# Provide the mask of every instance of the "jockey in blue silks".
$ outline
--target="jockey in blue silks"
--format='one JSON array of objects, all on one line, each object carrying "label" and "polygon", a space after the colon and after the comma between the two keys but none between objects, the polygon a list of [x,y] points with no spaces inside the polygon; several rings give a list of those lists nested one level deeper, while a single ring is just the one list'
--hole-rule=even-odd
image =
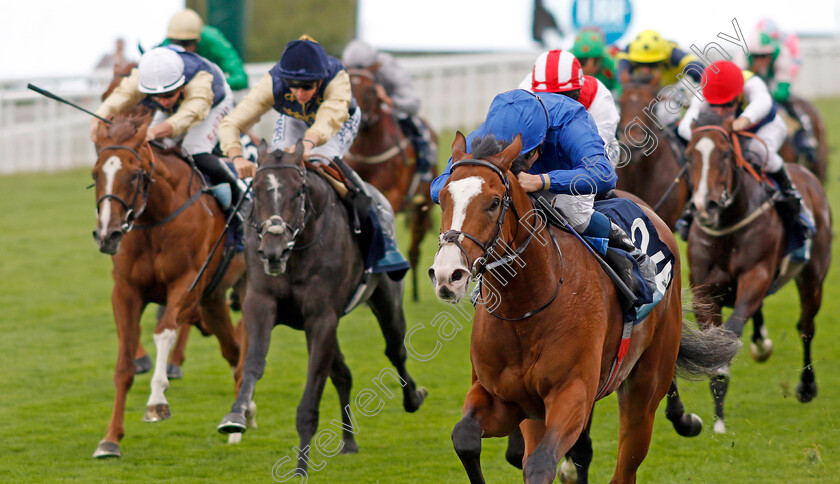
[{"label": "jockey in blue silks", "polygon": [[[609,191],[615,187],[617,175],[605,153],[603,141],[592,118],[581,104],[568,97],[554,95],[541,97],[526,90],[517,89],[498,94],[492,102],[484,123],[467,137],[468,153],[474,139],[492,134],[496,139],[511,142],[518,133],[522,135],[522,150],[514,165],[524,162],[526,167],[533,161],[529,170],[518,174],[517,179],[526,192],[543,192],[574,230],[582,235],[601,242],[600,252],[604,253],[607,245],[624,250],[635,258],[648,285],[653,285],[655,269],[648,256],[636,248],[624,230],[593,208],[595,196]],[[446,170],[431,183],[431,197],[439,204],[439,194],[451,173],[452,161],[450,157]],[[622,270],[619,274],[631,289],[636,284],[632,274]]]}]

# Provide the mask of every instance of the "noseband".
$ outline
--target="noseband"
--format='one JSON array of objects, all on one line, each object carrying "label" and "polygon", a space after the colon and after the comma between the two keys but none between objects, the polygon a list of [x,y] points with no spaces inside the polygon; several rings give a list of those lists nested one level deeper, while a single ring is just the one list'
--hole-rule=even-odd
[{"label": "noseband", "polygon": [[[137,218],[141,216],[147,205],[149,192],[152,181],[152,174],[154,171],[154,157],[153,153],[149,172],[145,171],[142,166],[142,160],[138,152],[131,147],[120,145],[106,146],[99,150],[99,154],[107,150],[125,150],[131,152],[140,163],[140,166],[135,173],[134,178],[140,178],[140,182],[137,183],[130,204],[118,196],[111,194],[105,194],[97,200],[97,213],[102,202],[109,199],[117,202],[122,205],[126,212],[124,219],[120,227],[122,233],[124,234],[128,232],[132,229]],[[135,207],[139,197],[142,202],[140,208],[135,211]],[[151,153],[151,146],[147,145]]]},{"label": "noseband", "polygon": [[255,175],[263,171],[278,169],[295,169],[301,177],[303,181],[296,195],[299,205],[299,209],[292,224],[287,223],[279,214],[273,214],[267,219],[254,226],[257,231],[258,239],[261,240],[267,234],[281,235],[287,232],[291,234],[290,239],[287,243],[287,250],[293,250],[298,236],[304,229],[308,218],[306,209],[307,197],[307,178],[305,169],[294,165],[278,165],[274,166],[262,166],[257,169]]}]

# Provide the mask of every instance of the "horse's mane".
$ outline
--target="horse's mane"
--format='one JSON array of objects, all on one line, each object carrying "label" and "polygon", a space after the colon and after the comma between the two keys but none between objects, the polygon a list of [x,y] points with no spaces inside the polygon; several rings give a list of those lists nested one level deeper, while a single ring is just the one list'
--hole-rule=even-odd
[{"label": "horse's mane", "polygon": [[122,143],[130,139],[135,136],[140,128],[144,123],[146,117],[149,113],[148,109],[144,108],[130,111],[113,119],[111,124],[108,129],[108,137],[115,143]]},{"label": "horse's mane", "polygon": [[715,112],[711,110],[702,110],[699,114],[693,125],[694,127],[713,126],[720,126],[724,123],[724,118]]},{"label": "horse's mane", "polygon": [[[504,140],[497,140],[493,134],[488,134],[483,136],[473,139],[471,146],[471,154],[473,158],[478,159],[486,158],[500,153],[512,143]],[[528,156],[524,155],[519,155],[514,161],[511,167],[511,172],[515,175],[530,168],[526,164]]]}]

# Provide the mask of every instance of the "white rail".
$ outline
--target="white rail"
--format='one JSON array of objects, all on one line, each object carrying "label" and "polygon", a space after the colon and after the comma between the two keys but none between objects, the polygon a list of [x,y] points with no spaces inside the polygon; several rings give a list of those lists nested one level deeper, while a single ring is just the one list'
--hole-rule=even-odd
[{"label": "white rail", "polygon": [[[0,175],[31,171],[53,171],[92,165],[96,155],[88,135],[89,115],[25,89],[28,81],[34,83],[90,110],[95,110],[100,103],[99,96],[110,80],[109,72],[96,72],[89,76],[7,80],[0,80]],[[490,102],[497,93],[516,87],[531,67],[537,53],[489,54],[415,57],[402,59],[423,101],[422,115],[440,132],[457,129],[471,129],[482,122]],[[807,98],[840,96],[840,46],[840,41],[804,39],[802,43],[804,59],[795,90]],[[258,135],[270,138],[276,114],[272,111],[265,115],[255,129]],[[246,65],[253,86],[268,70],[272,63]]]}]

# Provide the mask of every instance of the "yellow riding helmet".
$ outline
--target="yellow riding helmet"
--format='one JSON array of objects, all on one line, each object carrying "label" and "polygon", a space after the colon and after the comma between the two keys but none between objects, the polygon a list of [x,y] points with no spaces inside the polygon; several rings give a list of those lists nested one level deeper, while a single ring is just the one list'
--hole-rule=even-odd
[{"label": "yellow riding helmet", "polygon": [[174,14],[169,23],[167,31],[167,38],[175,40],[199,40],[201,36],[201,32],[204,25],[202,19],[194,10],[189,9],[185,9]]},{"label": "yellow riding helmet", "polygon": [[628,61],[640,63],[652,63],[664,61],[668,58],[667,46],[666,42],[659,33],[653,30],[645,30],[637,35],[637,37],[629,44],[628,55]]}]

